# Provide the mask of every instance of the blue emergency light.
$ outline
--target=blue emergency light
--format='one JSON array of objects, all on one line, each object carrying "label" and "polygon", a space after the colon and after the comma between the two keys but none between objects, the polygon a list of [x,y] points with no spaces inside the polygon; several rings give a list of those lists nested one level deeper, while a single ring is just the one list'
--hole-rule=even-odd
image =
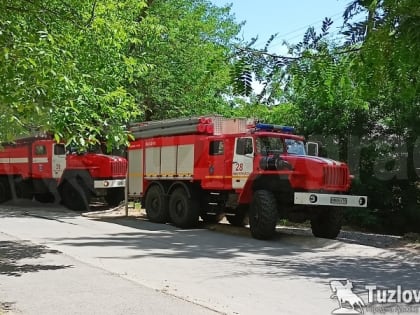
[{"label": "blue emergency light", "polygon": [[261,123],[257,123],[255,126],[257,130],[266,131],[274,131],[288,133],[292,133],[294,132],[294,128],[289,126],[284,126],[271,124]]}]

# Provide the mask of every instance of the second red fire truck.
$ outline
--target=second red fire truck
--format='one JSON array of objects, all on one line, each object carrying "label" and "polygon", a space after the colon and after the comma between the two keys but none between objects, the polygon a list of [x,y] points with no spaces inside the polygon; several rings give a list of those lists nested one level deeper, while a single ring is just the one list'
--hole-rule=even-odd
[{"label": "second red fire truck", "polygon": [[367,196],[346,195],[350,188],[352,178],[347,165],[334,160],[307,155],[304,139],[292,133],[292,128],[267,124],[251,124],[245,119],[230,119],[218,116],[208,117],[179,119],[140,123],[132,126],[131,131],[135,139],[129,147],[128,197],[141,199],[149,219],[154,222],[162,223],[171,222],[180,228],[189,228],[196,225],[200,216],[204,222],[219,222],[224,216],[232,225],[241,226],[249,224],[252,236],[258,239],[268,239],[273,237],[279,218],[286,218],[297,223],[310,219],[313,234],[318,237],[335,238],[341,230],[341,207],[367,207]]},{"label": "second red fire truck", "polygon": [[124,200],[124,196],[127,167],[127,162],[125,158],[94,153],[74,154],[68,152],[63,143],[57,143],[49,134],[39,134],[17,140],[12,143],[3,143],[0,147],[0,204],[14,197],[23,198],[33,198],[41,202],[52,202],[60,200],[67,207],[73,210],[84,211],[89,209],[89,203],[92,197],[103,197],[111,206],[115,206]]}]

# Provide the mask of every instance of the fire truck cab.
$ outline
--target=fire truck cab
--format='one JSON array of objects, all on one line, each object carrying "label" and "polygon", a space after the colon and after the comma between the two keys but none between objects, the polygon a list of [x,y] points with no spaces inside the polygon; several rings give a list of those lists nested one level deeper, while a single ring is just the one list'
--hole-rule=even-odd
[{"label": "fire truck cab", "polygon": [[131,131],[135,139],[131,144],[128,151],[129,169],[128,174],[128,194],[130,198],[140,198],[150,221],[162,223],[171,222],[180,228],[188,228],[197,224],[199,217],[206,222],[219,222],[224,216],[230,224],[238,226],[249,225],[253,237],[260,239],[268,239],[273,236],[279,219],[286,218],[295,222],[310,220],[313,234],[318,237],[335,238],[341,230],[341,207],[367,207],[367,196],[347,195],[351,184],[351,176],[346,164],[334,160],[307,155],[304,138],[293,134],[293,128],[269,124],[251,123],[245,119],[230,119],[218,116],[140,123],[131,127]]},{"label": "fire truck cab", "polygon": [[67,207],[73,210],[88,210],[91,197],[104,197],[108,204],[115,206],[124,200],[125,181],[127,166],[127,162],[125,158],[92,153],[78,154],[70,154],[63,143],[58,143],[47,134],[25,137],[18,139],[12,143],[3,143],[0,148],[0,202],[4,202],[14,197],[34,199],[40,202],[52,202],[60,200]]}]

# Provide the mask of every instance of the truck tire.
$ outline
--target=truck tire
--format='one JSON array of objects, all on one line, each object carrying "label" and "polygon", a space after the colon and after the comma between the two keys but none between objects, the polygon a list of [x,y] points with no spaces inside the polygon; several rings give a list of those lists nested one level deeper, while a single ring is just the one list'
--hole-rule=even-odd
[{"label": "truck tire", "polygon": [[211,224],[215,224],[220,222],[225,216],[225,214],[224,213],[216,214],[210,214],[204,213],[200,215],[200,216],[204,223]]},{"label": "truck tire", "polygon": [[274,195],[270,191],[264,190],[258,190],[254,192],[253,199],[250,206],[249,217],[250,228],[251,234],[254,238],[264,240],[272,238],[274,236],[279,215],[278,214],[277,206],[277,202]]},{"label": "truck tire", "polygon": [[191,228],[197,225],[199,217],[199,204],[198,200],[188,197],[187,193],[184,188],[179,187],[174,190],[169,199],[169,214],[171,219],[175,226],[182,228]]},{"label": "truck tire", "polygon": [[118,188],[113,188],[107,189],[107,193],[104,197],[105,201],[107,202],[109,206],[114,207],[118,206],[121,202],[125,200],[125,189],[120,187]]},{"label": "truck tire", "polygon": [[232,216],[226,216],[227,221],[232,225],[235,226],[239,227],[243,227],[249,224],[249,216],[248,211],[249,207],[245,205],[240,205],[236,210],[236,214]]},{"label": "truck tire", "polygon": [[331,239],[335,239],[340,232],[342,225],[343,214],[341,208],[333,207],[327,207],[323,209],[316,215],[311,219],[311,223],[312,233],[315,237]]},{"label": "truck tire", "polygon": [[0,203],[6,202],[7,201],[11,199],[11,194],[9,182],[8,182],[7,178],[0,178]]},{"label": "truck tire", "polygon": [[167,199],[163,190],[159,185],[154,185],[148,189],[145,198],[145,206],[146,214],[148,218],[151,222],[160,223],[164,223],[168,222],[169,217],[169,213],[167,203]]},{"label": "truck tire", "polygon": [[61,192],[61,198],[64,206],[72,210],[79,211],[88,211],[89,209],[90,195],[88,191],[83,187],[84,185],[76,180],[72,180],[70,181],[66,181],[63,185]]}]

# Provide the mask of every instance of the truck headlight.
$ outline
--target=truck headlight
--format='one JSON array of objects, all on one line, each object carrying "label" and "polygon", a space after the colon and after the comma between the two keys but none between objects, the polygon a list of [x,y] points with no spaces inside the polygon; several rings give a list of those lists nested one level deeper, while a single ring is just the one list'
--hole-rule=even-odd
[{"label": "truck headlight", "polygon": [[316,195],[312,194],[311,196],[310,194],[309,201],[311,203],[316,203],[318,199],[318,197]]}]

